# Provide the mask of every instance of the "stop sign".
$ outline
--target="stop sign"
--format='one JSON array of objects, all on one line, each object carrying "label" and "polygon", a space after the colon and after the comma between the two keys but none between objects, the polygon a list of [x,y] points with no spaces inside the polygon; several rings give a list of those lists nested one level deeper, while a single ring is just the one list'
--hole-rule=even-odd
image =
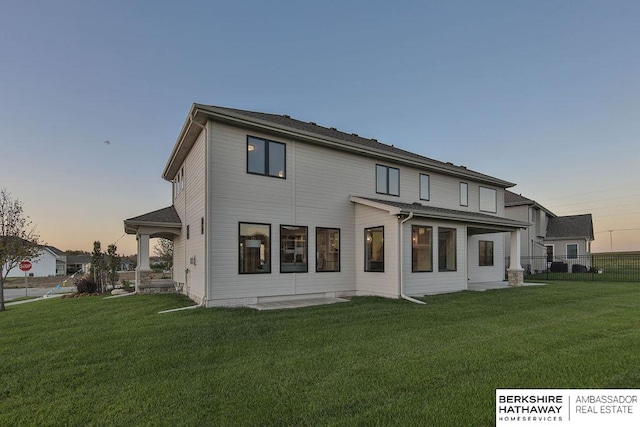
[{"label": "stop sign", "polygon": [[21,270],[26,272],[29,271],[32,267],[32,263],[28,261],[24,261],[19,264],[20,271]]}]

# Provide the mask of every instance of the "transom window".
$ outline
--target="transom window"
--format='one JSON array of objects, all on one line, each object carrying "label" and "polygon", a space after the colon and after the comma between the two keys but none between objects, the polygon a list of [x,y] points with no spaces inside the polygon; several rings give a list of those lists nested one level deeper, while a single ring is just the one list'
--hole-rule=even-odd
[{"label": "transom window", "polygon": [[248,135],[247,140],[247,173],[256,174],[286,179],[286,144],[254,137]]},{"label": "transom window", "polygon": [[479,207],[480,211],[495,213],[497,212],[497,193],[495,189],[487,188],[481,186],[479,190],[480,196],[480,203]]},{"label": "transom window", "polygon": [[340,229],[334,228],[326,228],[316,227],[316,252],[317,256],[316,261],[316,272],[340,272]]},{"label": "transom window", "polygon": [[494,241],[479,241],[479,266],[494,266]]},{"label": "transom window", "polygon": [[271,273],[271,264],[270,241],[271,228],[270,224],[239,223],[239,273]]},{"label": "transom window", "polygon": [[379,227],[365,228],[364,232],[365,240],[364,244],[365,246],[365,265],[364,270],[367,272],[384,272],[384,226]]},{"label": "transom window", "polygon": [[376,192],[380,194],[387,194],[397,196],[399,196],[399,169],[397,168],[380,165],[376,165]]},{"label": "transom window", "polygon": [[430,200],[430,180],[429,175],[424,174],[420,174],[420,180],[419,184],[420,198],[422,200]]},{"label": "transom window", "polygon": [[305,226],[298,226],[280,225],[281,250],[280,259],[280,273],[308,272],[308,228]]},{"label": "transom window", "polygon": [[433,271],[432,254],[432,227],[425,226],[413,225],[412,228],[412,272],[429,272]]}]

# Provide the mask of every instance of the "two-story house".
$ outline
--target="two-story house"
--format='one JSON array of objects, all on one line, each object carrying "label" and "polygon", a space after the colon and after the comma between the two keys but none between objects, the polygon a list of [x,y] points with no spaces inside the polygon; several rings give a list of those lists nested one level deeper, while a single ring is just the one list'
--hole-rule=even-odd
[{"label": "two-story house", "polygon": [[149,238],[166,237],[174,240],[174,279],[183,293],[206,306],[245,305],[261,302],[302,298],[374,295],[397,298],[466,290],[470,283],[503,281],[505,268],[504,234],[513,240],[509,275],[512,285],[522,284],[519,229],[529,226],[528,222],[509,219],[505,214],[504,191],[515,184],[459,166],[441,162],[367,138],[280,115],[193,104],[162,174],[163,178],[172,183],[173,205],[125,221],[125,232],[138,235],[137,290],[149,285]]},{"label": "two-story house", "polygon": [[[529,223],[528,227],[521,230],[520,246],[521,258],[521,265],[530,273],[548,270],[553,262],[565,263],[568,272],[575,263],[589,268],[590,264],[588,257],[591,251],[591,243],[594,239],[592,215],[588,214],[562,216],[558,216],[535,201],[505,189],[504,198],[506,216],[515,220]],[[505,246],[509,251],[510,239],[505,239]]]}]

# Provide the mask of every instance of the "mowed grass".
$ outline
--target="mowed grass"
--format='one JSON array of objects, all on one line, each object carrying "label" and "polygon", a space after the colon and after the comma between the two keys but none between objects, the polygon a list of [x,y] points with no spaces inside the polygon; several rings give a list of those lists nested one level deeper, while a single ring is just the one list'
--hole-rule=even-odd
[{"label": "mowed grass", "polygon": [[0,315],[0,425],[425,425],[450,426],[495,424],[495,388],[640,388],[640,284],[625,283],[565,283],[482,292],[468,292],[426,297],[427,305],[379,298],[356,298],[348,303],[293,310],[260,312],[249,309],[201,309],[162,314],[157,311],[191,304],[182,296],[137,296],[106,300],[100,297],[49,300],[14,306]]}]

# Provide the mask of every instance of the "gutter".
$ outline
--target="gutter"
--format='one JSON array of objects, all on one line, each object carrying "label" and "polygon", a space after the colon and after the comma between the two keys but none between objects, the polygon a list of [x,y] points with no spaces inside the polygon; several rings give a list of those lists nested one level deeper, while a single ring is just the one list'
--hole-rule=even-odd
[{"label": "gutter", "polygon": [[424,302],[408,296],[404,292],[404,285],[403,262],[403,227],[404,223],[412,219],[413,217],[413,212],[409,212],[409,214],[404,220],[400,221],[399,234],[400,232],[399,246],[399,282],[400,294],[401,298],[414,303],[419,304],[427,304]]}]

